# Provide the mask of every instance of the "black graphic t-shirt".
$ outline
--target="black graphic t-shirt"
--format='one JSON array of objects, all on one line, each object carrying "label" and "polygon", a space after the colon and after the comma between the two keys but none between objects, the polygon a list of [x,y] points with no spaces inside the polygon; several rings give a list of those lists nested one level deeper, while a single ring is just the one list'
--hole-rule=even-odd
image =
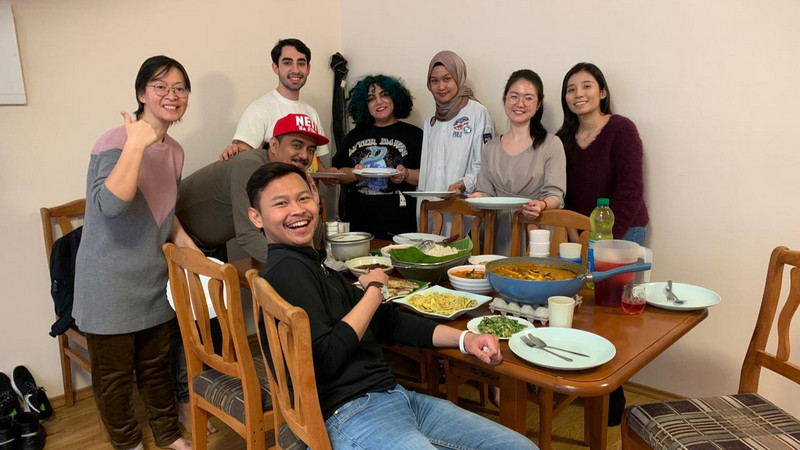
[{"label": "black graphic t-shirt", "polygon": [[[396,191],[415,190],[415,187],[406,183],[394,184],[387,178],[368,178],[343,187],[342,192],[344,197],[340,203],[340,218],[351,222],[351,230],[372,232],[377,237],[386,238],[390,237],[388,233],[416,232],[416,206],[414,198],[406,197],[406,206],[400,206],[400,201]],[[335,168],[354,167],[358,164],[372,168],[395,168],[400,164],[409,169],[419,169],[421,156],[422,130],[414,125],[399,121],[394,124],[384,127],[371,126],[353,129],[345,138],[345,148],[339,149],[331,162]]]}]

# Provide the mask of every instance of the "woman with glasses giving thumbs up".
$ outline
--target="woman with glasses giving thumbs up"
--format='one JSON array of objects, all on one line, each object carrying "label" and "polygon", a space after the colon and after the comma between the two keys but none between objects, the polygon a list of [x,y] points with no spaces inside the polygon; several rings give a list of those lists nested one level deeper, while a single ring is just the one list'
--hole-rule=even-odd
[{"label": "woman with glasses giving thumbs up", "polygon": [[77,254],[73,313],[78,327],[86,335],[92,366],[92,383],[97,406],[114,448],[121,449],[143,448],[141,433],[133,413],[131,394],[135,378],[157,446],[188,450],[192,444],[181,436],[168,357],[171,323],[175,316],[166,299],[167,269],[161,246],[168,240],[182,246],[196,247],[173,215],[184,158],[183,148],[167,132],[170,126],[181,119],[186,111],[191,84],[184,67],[174,59],[156,55],[143,62],[135,81],[135,93],[138,106],[134,121],[127,112],[122,112],[124,124],[108,131],[97,140],[91,153],[87,178],[86,208],[82,241]]}]

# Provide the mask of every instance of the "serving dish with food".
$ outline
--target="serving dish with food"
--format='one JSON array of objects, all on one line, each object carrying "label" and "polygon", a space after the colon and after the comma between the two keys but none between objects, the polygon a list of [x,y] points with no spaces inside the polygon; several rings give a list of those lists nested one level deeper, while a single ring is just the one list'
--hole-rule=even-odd
[{"label": "serving dish with food", "polygon": [[332,235],[327,238],[327,242],[330,246],[333,257],[338,260],[345,261],[362,256],[368,256],[370,249],[370,242],[374,237],[371,233],[363,232],[347,232]]},{"label": "serving dish with food", "polygon": [[558,295],[571,296],[576,295],[587,281],[601,281],[618,274],[648,270],[652,267],[650,263],[640,263],[627,265],[601,272],[590,272],[582,265],[568,261],[549,258],[525,257],[515,257],[490,262],[485,265],[487,277],[493,289],[506,300],[523,304],[546,304],[549,297]]},{"label": "serving dish with food", "polygon": [[[472,241],[467,237],[448,244],[424,243],[404,249],[395,249],[388,251],[393,265],[405,278],[422,280],[434,283],[438,282],[448,269],[463,264],[472,252]],[[425,251],[418,247],[425,245]]]},{"label": "serving dish with food", "polygon": [[393,268],[390,258],[379,256],[363,256],[348,260],[346,263],[347,267],[354,276],[357,277],[371,270],[377,269],[381,269],[386,273],[392,272]]},{"label": "serving dish with food", "polygon": [[455,266],[447,271],[448,277],[452,286],[457,290],[475,293],[484,294],[491,292],[492,288],[486,276],[485,267],[476,265]]},{"label": "serving dish with food", "polygon": [[[430,283],[418,280],[412,280],[393,277],[388,277],[388,282],[386,286],[388,294],[384,302],[386,302],[401,298],[427,287],[431,284]],[[354,285],[361,289],[363,289],[359,282],[355,282]]]},{"label": "serving dish with food", "polygon": [[453,319],[470,310],[477,308],[491,300],[492,297],[449,289],[439,286],[433,286],[402,298],[394,300],[394,302],[402,305],[424,316],[436,319]]},{"label": "serving dish with food", "polygon": [[508,339],[514,334],[522,330],[535,328],[533,324],[527,320],[518,317],[499,315],[494,315],[490,316],[477,317],[470,320],[467,324],[467,329],[475,333],[484,334],[491,334],[496,336],[502,340]]}]

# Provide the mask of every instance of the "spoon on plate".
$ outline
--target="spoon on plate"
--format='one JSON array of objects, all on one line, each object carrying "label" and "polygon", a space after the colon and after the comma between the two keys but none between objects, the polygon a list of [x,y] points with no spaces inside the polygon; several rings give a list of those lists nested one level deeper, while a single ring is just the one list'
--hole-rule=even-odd
[{"label": "spoon on plate", "polygon": [[[425,253],[429,250],[433,248],[437,243],[431,240],[424,240],[416,246],[421,252]],[[446,244],[454,242],[460,238],[460,234],[456,234],[445,239],[438,244]]]},{"label": "spoon on plate", "polygon": [[590,357],[589,355],[561,348],[548,345],[541,339],[537,337],[530,333],[527,334],[528,339],[532,341],[536,346],[541,348],[545,348],[545,347],[565,352],[584,357]]},{"label": "spoon on plate", "polygon": [[685,300],[679,299],[674,293],[672,287],[672,280],[668,280],[666,288],[666,297],[668,301],[671,301],[677,304],[680,304],[685,303]]},{"label": "spoon on plate", "polygon": [[572,359],[554,352],[544,347],[539,346],[534,343],[528,336],[522,335],[521,334],[520,338],[523,342],[530,347],[536,348],[542,350],[560,358],[568,362],[572,362],[574,360]]}]

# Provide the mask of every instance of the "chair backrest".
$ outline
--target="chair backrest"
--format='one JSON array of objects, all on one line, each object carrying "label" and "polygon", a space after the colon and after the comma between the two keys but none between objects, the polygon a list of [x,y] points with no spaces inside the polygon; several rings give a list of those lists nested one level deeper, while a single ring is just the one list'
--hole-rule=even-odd
[{"label": "chair backrest", "polygon": [[[760,309],[753,334],[742,367],[739,388],[739,393],[753,393],[757,392],[762,367],[773,371],[795,382],[800,384],[800,366],[790,362],[790,327],[792,319],[800,304],[800,251],[794,251],[782,246],[774,249],[771,255]],[[790,266],[789,276],[790,284],[787,297],[780,311],[777,322],[777,349],[775,353],[766,352],[766,347],[781,297],[782,284],[785,266]]]},{"label": "chair backrest", "polygon": [[[204,365],[241,380],[247,421],[253,420],[254,425],[264,420],[261,397],[261,387],[247,339],[238,274],[234,266],[230,264],[222,265],[210,260],[197,250],[166,243],[163,248],[167,260],[171,292],[184,344],[189,381],[205,370]],[[209,302],[212,306],[218,318],[222,336],[221,354],[215,353],[211,332]],[[208,299],[201,279],[201,275],[209,278],[207,287]]]},{"label": "chair backrest", "polygon": [[586,265],[590,227],[589,217],[570,210],[557,209],[543,211],[536,220],[530,220],[526,218],[518,211],[514,214],[512,229],[511,256],[520,256],[519,251],[524,248],[520,240],[523,239],[525,243],[524,247],[525,255],[528,254],[529,247],[528,236],[530,230],[546,226],[551,230],[550,243],[550,257],[557,257],[560,243],[569,242],[570,229],[577,230],[578,241],[582,246],[582,262]]},{"label": "chair backrest", "polygon": [[[85,199],[78,199],[65,204],[53,207],[44,207],[40,208],[44,241],[48,267],[53,244],[56,239],[72,231],[74,227],[72,222],[82,220],[85,213]],[[54,227],[58,227],[59,234],[54,233]]]},{"label": "chair backrest", "polygon": [[[272,396],[276,430],[280,430],[283,424],[287,424],[297,437],[314,450],[322,450],[331,449],[320,407],[315,378],[308,316],[302,308],[291,305],[278,294],[267,281],[260,277],[254,268],[246,273],[253,297],[254,318],[262,314],[269,348],[269,357],[262,346],[264,359],[271,358],[273,370],[267,370]],[[292,393],[289,388],[289,378],[292,383]]]},{"label": "chair backrest", "polygon": [[[450,232],[450,236],[460,235],[462,237],[466,236],[465,226],[469,219],[470,229],[469,233],[473,246],[473,255],[486,254],[492,254],[494,250],[494,230],[496,214],[496,210],[475,210],[463,199],[456,199],[452,200],[436,201],[423,200],[420,207],[420,232],[425,233],[441,234],[444,223],[444,213],[450,213],[453,217]],[[429,214],[433,219],[433,230],[428,230]],[[483,245],[481,245],[480,236],[482,223],[484,227],[484,236]]]}]

